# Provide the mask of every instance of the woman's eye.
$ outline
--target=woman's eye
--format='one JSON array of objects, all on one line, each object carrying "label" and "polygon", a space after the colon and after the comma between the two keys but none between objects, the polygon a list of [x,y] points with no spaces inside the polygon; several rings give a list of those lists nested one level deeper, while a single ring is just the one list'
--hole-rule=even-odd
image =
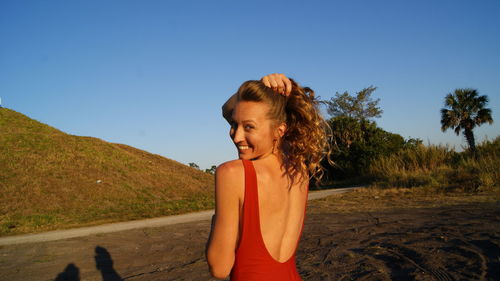
[{"label": "woman's eye", "polygon": [[253,126],[251,125],[245,125],[245,127],[244,128],[248,130],[249,129],[253,129]]}]

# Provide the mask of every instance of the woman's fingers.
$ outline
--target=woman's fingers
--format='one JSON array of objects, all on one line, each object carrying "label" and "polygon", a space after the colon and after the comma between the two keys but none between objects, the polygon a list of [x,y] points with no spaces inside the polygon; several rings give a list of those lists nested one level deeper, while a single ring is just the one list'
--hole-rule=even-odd
[{"label": "woman's fingers", "polygon": [[277,93],[285,95],[289,95],[291,93],[292,87],[291,81],[283,74],[279,74],[275,73],[274,74],[270,74],[263,77],[262,77],[261,81],[263,82],[265,86],[270,87],[274,91]]},{"label": "woman's fingers", "polygon": [[285,95],[287,96],[291,94],[292,88],[292,84],[290,80],[291,79],[289,79],[285,76],[283,77],[287,79],[284,80],[285,84]]},{"label": "woman's fingers", "polygon": [[285,84],[282,79],[277,79],[277,87],[276,92],[284,95],[285,93]]},{"label": "woman's fingers", "polygon": [[261,80],[264,84],[266,86],[272,89],[274,90],[272,91],[278,92],[278,84],[275,77],[273,75],[275,74],[269,74],[271,75],[264,76]]},{"label": "woman's fingers", "polygon": [[271,88],[271,83],[270,85],[269,77],[267,76],[265,76],[261,78],[261,80],[264,84],[265,86]]}]

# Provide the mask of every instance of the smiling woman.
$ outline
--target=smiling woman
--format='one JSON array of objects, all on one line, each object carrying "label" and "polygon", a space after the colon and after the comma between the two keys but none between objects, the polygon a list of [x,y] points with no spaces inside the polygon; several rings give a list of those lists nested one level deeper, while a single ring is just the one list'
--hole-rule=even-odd
[{"label": "smiling woman", "polygon": [[251,80],[242,84],[238,91],[223,105],[223,115],[230,124],[230,135],[238,151],[239,159],[224,163],[217,168],[215,189],[216,207],[206,251],[207,259],[211,274],[218,278],[225,278],[231,274],[231,280],[301,280],[296,268],[295,255],[304,224],[309,180],[313,176],[319,179],[323,173],[319,163],[329,151],[327,138],[328,126],[319,113],[318,104],[311,89],[301,87],[294,81],[281,74],[273,74],[263,77],[261,81]]}]

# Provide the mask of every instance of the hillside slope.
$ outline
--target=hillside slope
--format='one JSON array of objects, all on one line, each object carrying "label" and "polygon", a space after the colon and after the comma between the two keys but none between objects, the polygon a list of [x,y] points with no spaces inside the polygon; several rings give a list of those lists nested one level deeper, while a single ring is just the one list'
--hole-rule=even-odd
[{"label": "hillside slope", "polygon": [[174,214],[198,210],[213,208],[213,176],[164,157],[146,152],[126,145],[110,143],[96,138],[70,135],[7,108],[0,108],[0,235],[41,231],[51,229],[93,224]]}]

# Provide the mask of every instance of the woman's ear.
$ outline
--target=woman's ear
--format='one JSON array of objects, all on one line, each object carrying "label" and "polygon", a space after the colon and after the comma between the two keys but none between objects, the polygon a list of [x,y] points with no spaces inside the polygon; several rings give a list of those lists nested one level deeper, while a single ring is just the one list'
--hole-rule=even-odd
[{"label": "woman's ear", "polygon": [[278,133],[280,138],[282,138],[283,137],[285,133],[287,128],[286,123],[281,123],[278,127]]}]

